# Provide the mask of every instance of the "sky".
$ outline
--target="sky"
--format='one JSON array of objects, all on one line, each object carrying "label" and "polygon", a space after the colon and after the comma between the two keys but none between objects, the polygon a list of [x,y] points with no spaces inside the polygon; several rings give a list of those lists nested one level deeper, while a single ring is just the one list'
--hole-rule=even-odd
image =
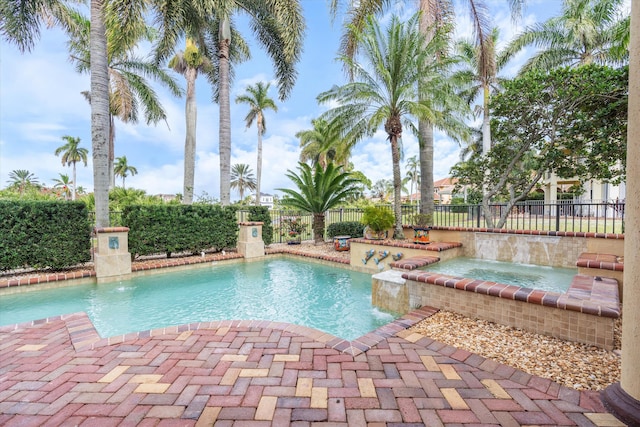
[{"label": "sky", "polygon": [[[16,46],[0,40],[0,189],[7,186],[11,171],[24,168],[34,174],[39,182],[51,187],[60,174],[71,174],[71,168],[62,165],[60,157],[54,155],[55,150],[64,144],[63,136],[80,137],[81,145],[91,151],[90,106],[81,93],[89,89],[89,76],[78,74],[69,60],[65,34],[59,30],[43,28],[39,41],[31,52],[21,54]],[[279,101],[275,82],[269,94],[276,100],[278,112],[266,111],[266,133],[263,138],[262,193],[281,195],[277,188],[293,187],[285,175],[287,170],[295,171],[300,153],[299,140],[294,136],[298,131],[312,128],[311,121],[330,107],[315,102],[319,93],[346,82],[346,77],[337,58],[341,31],[339,18],[332,23],[326,0],[301,0],[307,27],[296,84],[288,100]],[[176,98],[160,86],[154,85],[167,114],[167,121],[149,126],[144,123],[125,124],[116,120],[115,157],[126,156],[128,164],[137,168],[137,175],[126,177],[126,188],[144,189],[148,194],[182,194],[185,127],[184,98]],[[273,66],[249,31],[244,31],[252,52],[252,59],[236,66],[236,76],[231,88],[231,127],[232,143],[231,164],[246,163],[256,173],[257,127],[246,128],[244,120],[248,106],[234,103],[236,97],[244,93],[247,85],[262,81],[274,81]],[[218,107],[211,100],[211,90],[205,78],[200,77],[196,85],[198,121],[194,198],[219,198]],[[529,0],[521,20],[513,22],[506,0],[486,0],[494,25],[500,27],[501,43],[506,43],[527,26],[560,14],[561,0]],[[393,177],[390,148],[382,127],[373,137],[360,142],[353,151],[351,160],[356,170],[362,171],[372,182]],[[460,145],[437,131],[434,142],[434,180],[447,177],[451,168],[459,159]],[[456,2],[457,36],[471,38],[471,26],[466,7]],[[89,192],[93,191],[92,161],[90,153],[88,165],[77,164],[77,183]],[[404,155],[401,167],[404,176],[406,159],[418,154],[417,140],[406,131],[402,139]],[[504,74],[512,77],[533,50],[523,52],[506,67]],[[407,17],[413,13],[417,1],[400,1],[391,12]],[[232,189],[231,200],[236,201],[240,195]],[[178,83],[184,88],[184,79],[175,73]],[[116,185],[122,186],[122,179],[116,178]],[[388,21],[389,14],[380,20]]]}]

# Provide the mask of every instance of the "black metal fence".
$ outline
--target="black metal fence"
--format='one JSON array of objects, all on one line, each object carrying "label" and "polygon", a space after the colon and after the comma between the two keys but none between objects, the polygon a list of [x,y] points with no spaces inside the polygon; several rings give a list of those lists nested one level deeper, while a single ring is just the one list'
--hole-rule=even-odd
[{"label": "black metal fence", "polygon": [[[546,205],[539,201],[519,202],[506,213],[507,204],[491,204],[490,214],[496,226],[500,218],[505,213],[506,221],[502,228],[516,230],[563,231],[605,233],[624,233],[624,202],[609,202],[585,203],[568,200]],[[435,205],[433,222],[435,226],[475,228],[484,228],[488,226],[481,205]],[[297,218],[304,226],[304,231],[300,234],[303,240],[312,239],[312,215],[305,212],[298,212],[287,210],[270,210],[274,230],[273,243],[282,243],[287,241],[287,231],[283,225],[287,219]],[[328,211],[325,215],[325,226],[338,222],[361,220],[363,210],[359,208],[341,208]],[[402,205],[402,223],[411,226],[411,216],[418,212],[418,205]],[[248,212],[239,211],[239,220],[246,220]]]}]

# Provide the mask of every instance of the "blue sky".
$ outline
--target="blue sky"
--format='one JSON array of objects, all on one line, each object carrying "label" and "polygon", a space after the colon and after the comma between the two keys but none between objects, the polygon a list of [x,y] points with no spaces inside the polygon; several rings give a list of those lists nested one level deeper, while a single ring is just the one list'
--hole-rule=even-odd
[{"label": "blue sky", "polygon": [[[0,188],[5,188],[11,170],[26,169],[35,174],[41,183],[51,186],[60,173],[72,174],[70,168],[62,166],[59,158],[54,155],[55,149],[63,144],[62,135],[81,137],[81,145],[90,150],[90,107],[80,92],[89,90],[89,75],[78,75],[69,61],[64,33],[55,29],[43,29],[40,40],[32,52],[21,54],[15,46],[0,40]],[[276,188],[292,186],[284,175],[287,169],[295,169],[300,151],[295,132],[311,128],[311,120],[328,108],[316,103],[316,94],[346,81],[341,66],[336,60],[341,30],[338,19],[332,25],[325,0],[302,0],[307,28],[296,86],[286,101],[277,101],[279,111],[266,113],[267,131],[263,141],[262,191],[277,195]],[[126,178],[126,186],[144,189],[150,194],[173,194],[182,192],[184,133],[184,99],[175,98],[159,86],[158,92],[168,115],[168,121],[154,126],[125,124],[116,121],[115,156],[126,156],[129,164],[137,168],[139,174]],[[256,171],[256,125],[246,130],[244,120],[248,107],[233,102],[236,96],[243,93],[247,85],[274,79],[272,64],[249,33],[245,33],[252,49],[252,59],[236,67],[236,78],[231,89],[232,149],[232,164],[245,163]],[[218,105],[211,103],[211,91],[205,79],[200,77],[197,84],[198,116],[195,195],[219,196]],[[527,25],[545,20],[559,13],[561,5],[559,0],[529,0],[523,17],[517,24],[512,21],[506,0],[487,0],[494,25],[500,27],[502,41],[507,42]],[[372,182],[392,177],[390,149],[382,128],[374,137],[363,141],[354,150],[352,160],[356,169],[366,174]],[[459,145],[438,132],[435,139],[434,176],[436,180],[448,176],[450,167],[459,160]],[[457,30],[460,36],[471,37],[471,27],[465,8],[458,3]],[[78,183],[88,191],[93,191],[91,160],[89,155],[89,166],[78,165]],[[403,137],[404,159],[417,154],[417,141],[406,132]],[[398,2],[395,12],[408,17],[417,1]],[[509,76],[515,73],[530,51],[522,53],[505,71]],[[270,96],[277,98],[276,87],[273,83]],[[184,79],[178,75],[177,80],[184,88]],[[238,199],[238,194],[232,191],[232,200]]]}]

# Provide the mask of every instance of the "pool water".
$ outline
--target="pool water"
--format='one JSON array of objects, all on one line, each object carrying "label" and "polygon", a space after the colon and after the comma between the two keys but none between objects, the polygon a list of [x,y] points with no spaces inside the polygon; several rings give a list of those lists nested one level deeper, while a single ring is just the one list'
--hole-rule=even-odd
[{"label": "pool water", "polygon": [[108,337],[127,333],[201,321],[228,320],[266,320],[286,322],[315,328],[348,340],[352,340],[392,321],[397,316],[376,309],[371,304],[371,275],[292,259],[275,258],[262,261],[227,264],[219,263],[196,269],[134,277],[129,280],[109,283],[82,285],[4,295],[0,295],[0,325],[18,323],[82,311],[87,313],[101,337]]},{"label": "pool water", "polygon": [[471,258],[462,257],[429,265],[425,270],[459,277],[470,278],[529,288],[562,293],[567,291],[573,278],[577,273],[577,269],[573,268],[552,267],[527,264],[522,264]]}]

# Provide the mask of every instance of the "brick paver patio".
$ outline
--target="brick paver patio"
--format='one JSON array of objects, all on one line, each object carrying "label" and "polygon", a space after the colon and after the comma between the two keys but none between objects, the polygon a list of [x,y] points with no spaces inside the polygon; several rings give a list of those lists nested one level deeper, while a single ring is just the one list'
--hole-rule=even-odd
[{"label": "brick paver patio", "polygon": [[[605,411],[596,392],[580,392],[402,329],[392,332],[378,331],[378,339],[371,339],[368,351],[309,329],[280,323],[253,321],[233,321],[189,325],[139,333],[110,340],[99,340],[84,313],[32,324],[0,327],[0,425],[7,426],[212,426],[306,426],[311,425],[348,426],[499,426],[544,425],[611,426],[623,425]],[[434,311],[426,308],[420,311],[423,317]]]}]

